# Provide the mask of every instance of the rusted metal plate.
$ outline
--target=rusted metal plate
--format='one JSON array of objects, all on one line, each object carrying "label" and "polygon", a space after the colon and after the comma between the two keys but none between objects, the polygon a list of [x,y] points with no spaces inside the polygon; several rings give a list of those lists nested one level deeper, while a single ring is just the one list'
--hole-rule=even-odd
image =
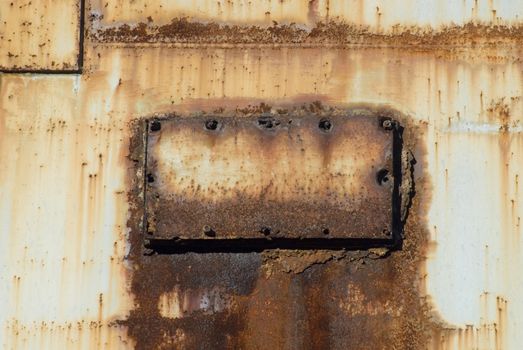
[{"label": "rusted metal plate", "polygon": [[65,73],[77,73],[81,67],[82,55],[80,48],[82,44],[82,28],[84,9],[84,0],[63,0],[59,1],[41,0],[33,0],[29,1],[0,1],[0,10],[0,72],[33,72],[50,73],[54,72]]},{"label": "rusted metal plate", "polygon": [[315,115],[296,116],[290,115],[266,115],[242,118],[206,116],[190,118],[176,117],[164,120],[154,120],[149,123],[147,146],[147,174],[146,199],[148,232],[153,239],[205,240],[256,239],[280,240],[291,245],[293,239],[330,240],[339,244],[345,239],[376,239],[391,240],[393,235],[394,191],[398,184],[394,179],[395,152],[394,147],[395,121],[362,111],[361,113],[319,117]]}]

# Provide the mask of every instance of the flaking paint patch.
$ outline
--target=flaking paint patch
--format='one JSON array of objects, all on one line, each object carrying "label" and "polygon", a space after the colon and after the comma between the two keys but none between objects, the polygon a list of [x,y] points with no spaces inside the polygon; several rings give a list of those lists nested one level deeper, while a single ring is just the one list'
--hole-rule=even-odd
[{"label": "flaking paint patch", "polygon": [[187,290],[181,291],[181,288],[177,286],[172,290],[161,295],[158,300],[158,308],[161,316],[167,318],[176,319],[189,316],[195,312],[201,312],[205,314],[221,313],[233,307],[232,302],[232,298],[228,298],[226,293],[219,289],[211,289]]},{"label": "flaking paint patch", "polygon": [[279,250],[269,250],[262,253],[264,265],[263,266],[264,271],[267,276],[271,276],[274,270],[280,270],[289,273],[301,273],[316,264],[325,264],[333,260],[337,260],[345,258],[346,254],[344,251],[331,251],[325,250],[305,251],[295,250],[297,251]]}]

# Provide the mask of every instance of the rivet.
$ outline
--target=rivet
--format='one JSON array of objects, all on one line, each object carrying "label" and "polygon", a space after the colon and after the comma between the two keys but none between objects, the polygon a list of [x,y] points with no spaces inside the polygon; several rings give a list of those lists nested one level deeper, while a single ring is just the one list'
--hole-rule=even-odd
[{"label": "rivet", "polygon": [[394,124],[393,124],[392,120],[388,119],[384,119],[382,122],[382,127],[386,130],[392,130]]},{"label": "rivet", "polygon": [[217,120],[211,119],[212,120],[207,120],[205,123],[205,128],[208,130],[212,130],[212,131],[217,129],[219,124]]},{"label": "rivet", "polygon": [[151,122],[150,127],[151,132],[155,132],[161,130],[161,123],[158,121],[156,120]]},{"label": "rivet", "polygon": [[327,132],[331,130],[332,128],[332,124],[330,120],[328,119],[321,119],[318,125],[318,126],[322,131]]}]

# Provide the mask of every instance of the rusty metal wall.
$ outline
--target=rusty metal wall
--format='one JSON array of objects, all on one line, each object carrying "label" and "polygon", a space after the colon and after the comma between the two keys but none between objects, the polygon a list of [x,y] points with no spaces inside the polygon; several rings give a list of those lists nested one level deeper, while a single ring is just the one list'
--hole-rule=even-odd
[{"label": "rusty metal wall", "polygon": [[[37,33],[51,44],[34,49],[30,60],[8,55],[7,62],[1,47],[2,67],[22,66],[27,73],[0,72],[0,344],[7,349],[113,348],[388,349],[519,349],[523,335],[521,200],[523,87],[521,1],[469,0],[449,3],[441,1],[320,1],[107,1],[86,0],[82,67],[77,71],[42,72],[51,62],[78,62],[63,55],[73,51],[72,29]],[[132,152],[141,146],[138,120],[164,113],[188,116],[211,112],[251,115],[262,109],[305,109],[313,114],[330,107],[384,110],[395,114],[405,128],[404,139],[416,160],[414,167],[415,195],[406,224],[402,251],[272,251],[261,253],[160,255],[143,255],[137,185],[143,175],[136,165],[140,157]],[[61,22],[61,28],[72,28],[71,16],[53,5],[29,15]],[[6,4],[1,5],[2,30],[23,38],[22,17],[4,18]]]}]

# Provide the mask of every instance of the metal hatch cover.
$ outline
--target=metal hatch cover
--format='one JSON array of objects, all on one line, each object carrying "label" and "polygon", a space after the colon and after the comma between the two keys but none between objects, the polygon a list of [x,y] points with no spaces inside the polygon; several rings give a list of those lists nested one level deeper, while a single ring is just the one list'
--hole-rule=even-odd
[{"label": "metal hatch cover", "polygon": [[215,116],[177,117],[149,120],[147,125],[146,148],[145,212],[148,241],[178,246],[240,241],[246,244],[281,241],[287,244],[312,242],[340,244],[362,241],[384,245],[393,240],[399,213],[397,196],[400,176],[395,176],[400,153],[397,140],[398,124],[389,118],[365,112],[326,116],[308,115],[264,115],[253,117],[223,117]]}]

